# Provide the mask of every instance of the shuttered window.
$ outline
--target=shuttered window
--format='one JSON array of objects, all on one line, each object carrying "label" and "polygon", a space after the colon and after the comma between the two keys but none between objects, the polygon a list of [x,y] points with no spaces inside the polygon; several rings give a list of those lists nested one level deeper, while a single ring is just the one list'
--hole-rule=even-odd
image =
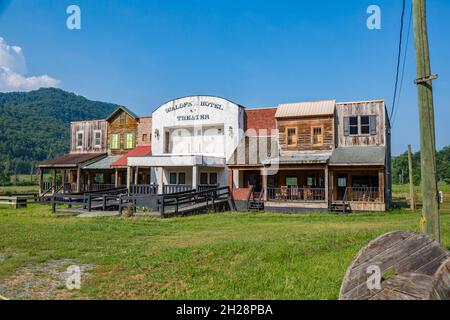
[{"label": "shuttered window", "polygon": [[120,135],[118,134],[111,134],[110,139],[110,148],[115,150],[120,149]]},{"label": "shuttered window", "polygon": [[133,133],[128,133],[126,134],[125,135],[125,149],[133,149],[135,145],[135,134]]},{"label": "shuttered window", "polygon": [[377,115],[366,115],[364,116],[356,116],[344,117],[344,136],[370,135],[377,135]]}]

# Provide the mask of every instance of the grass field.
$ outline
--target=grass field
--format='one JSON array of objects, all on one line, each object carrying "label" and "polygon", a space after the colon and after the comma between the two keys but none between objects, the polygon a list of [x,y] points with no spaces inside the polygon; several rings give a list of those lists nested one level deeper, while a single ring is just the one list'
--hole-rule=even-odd
[{"label": "grass field", "polygon": [[[299,299],[337,299],[341,282],[347,268],[358,251],[371,240],[386,232],[394,230],[418,230],[419,214],[406,211],[395,211],[384,214],[344,215],[313,214],[297,215],[230,213],[167,219],[149,218],[107,218],[87,219],[52,216],[48,206],[33,205],[27,209],[0,209],[0,294],[13,298],[57,299],[62,298],[87,299]],[[60,280],[60,273],[70,264],[77,264],[88,270],[82,281],[81,290],[68,292]],[[445,211],[442,216],[443,240],[445,246],[450,247],[450,211]]]}]

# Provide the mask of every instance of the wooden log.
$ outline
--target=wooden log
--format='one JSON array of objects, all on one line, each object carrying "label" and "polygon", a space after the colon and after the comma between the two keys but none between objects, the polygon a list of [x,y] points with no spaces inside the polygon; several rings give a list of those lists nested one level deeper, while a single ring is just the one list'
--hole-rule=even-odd
[{"label": "wooden log", "polygon": [[[407,231],[399,231],[386,234],[372,241],[360,251],[348,269],[341,287],[340,300],[370,300],[374,299],[383,300],[412,299],[450,299],[450,252],[430,236]],[[380,271],[379,277],[380,281],[378,288],[374,288],[368,285],[368,281],[373,274],[374,267]]]}]

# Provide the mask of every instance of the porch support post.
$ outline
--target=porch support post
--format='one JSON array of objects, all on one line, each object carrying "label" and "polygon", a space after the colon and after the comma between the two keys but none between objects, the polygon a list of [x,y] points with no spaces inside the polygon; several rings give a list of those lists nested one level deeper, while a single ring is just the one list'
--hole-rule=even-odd
[{"label": "porch support post", "polygon": [[325,170],[324,176],[325,180],[324,182],[325,192],[325,202],[329,203],[329,192],[330,188],[329,183],[329,172],[328,165],[326,165]]},{"label": "porch support post", "polygon": [[114,185],[115,183],[115,188],[118,188],[119,183],[118,170],[119,169],[115,168],[115,176],[114,179],[115,177]]},{"label": "porch support post", "polygon": [[127,166],[127,179],[126,186],[128,190],[129,191],[130,191],[131,183],[132,168],[129,166]]},{"label": "porch support post", "polygon": [[158,187],[158,193],[160,194],[164,194],[164,169],[163,167],[160,167],[156,168],[156,173],[159,177],[159,180],[157,177]]},{"label": "porch support post", "polygon": [[79,165],[77,168],[77,193],[80,193],[81,191],[81,178],[82,180],[81,172],[81,168]]},{"label": "porch support post", "polygon": [[67,170],[63,169],[61,170],[62,180],[63,190],[62,188],[64,195],[66,192],[66,183],[65,185],[66,179],[66,171]]},{"label": "porch support post", "polygon": [[384,178],[384,172],[383,170],[379,170],[378,174],[379,176],[379,197],[381,202],[383,203],[385,202],[384,197],[384,189],[385,185]]},{"label": "porch support post", "polygon": [[52,189],[52,193],[55,193],[56,191],[56,171],[57,170],[53,169],[52,168],[51,173]]},{"label": "porch support post", "polygon": [[39,195],[42,195],[43,191],[42,189],[43,181],[43,169],[39,167],[38,169],[39,171],[38,175],[39,183]]},{"label": "porch support post", "polygon": [[192,171],[192,188],[195,189],[197,188],[198,184],[198,166],[196,165],[194,165]]},{"label": "porch support post", "polygon": [[268,173],[266,168],[262,168],[264,169],[261,169],[262,180],[263,194],[263,200],[266,201],[267,201],[268,197],[267,183],[268,181],[267,175]]},{"label": "porch support post", "polygon": [[139,171],[139,167],[135,167],[134,182],[135,185],[139,184],[138,183]]}]

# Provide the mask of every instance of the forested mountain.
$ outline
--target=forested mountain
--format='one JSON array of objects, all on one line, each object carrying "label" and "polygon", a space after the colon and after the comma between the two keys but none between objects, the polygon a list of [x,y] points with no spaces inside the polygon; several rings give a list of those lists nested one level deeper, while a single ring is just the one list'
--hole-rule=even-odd
[{"label": "forested mountain", "polygon": [[[407,183],[409,174],[408,165],[408,153],[406,152],[401,155],[393,158],[392,163],[392,176],[394,184]],[[439,181],[444,181],[450,184],[450,146],[448,146],[437,152],[436,156],[437,168],[437,176]],[[415,185],[419,185],[421,179],[420,156],[420,152],[415,152],[412,157],[413,163],[413,179]]]},{"label": "forested mountain", "polygon": [[70,141],[70,122],[78,120],[99,119],[104,118],[116,109],[117,105],[89,100],[81,96],[58,89],[52,88],[45,88],[34,91],[26,92],[0,93],[0,175],[5,175],[8,171],[12,173],[29,173],[32,167],[39,162],[68,152]]}]

